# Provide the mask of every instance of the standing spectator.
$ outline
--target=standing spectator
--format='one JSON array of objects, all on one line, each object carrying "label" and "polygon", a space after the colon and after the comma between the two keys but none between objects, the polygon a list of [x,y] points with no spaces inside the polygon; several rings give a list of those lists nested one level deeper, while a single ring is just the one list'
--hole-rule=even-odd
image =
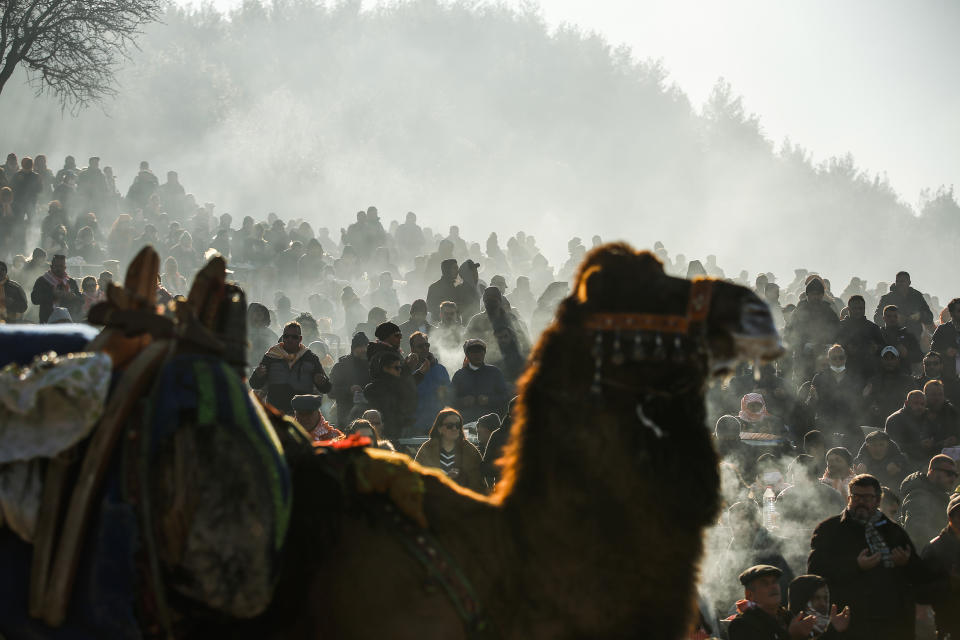
[{"label": "standing spectator", "polygon": [[77,194],[79,202],[79,209],[84,212],[89,211],[96,213],[101,219],[106,212],[105,207],[109,193],[107,179],[99,165],[100,157],[89,157],[88,166],[79,172],[77,180]]},{"label": "standing spectator", "polygon": [[486,346],[482,340],[472,338],[464,343],[463,348],[467,361],[464,367],[455,372],[452,381],[454,397],[454,405],[467,422],[473,422],[486,413],[502,410],[508,399],[507,385],[502,373],[496,367],[485,364]]},{"label": "standing spectator", "polygon": [[921,337],[923,326],[933,330],[933,316],[921,292],[911,287],[911,279],[909,273],[905,271],[897,272],[895,283],[890,287],[890,291],[880,298],[875,314],[874,321],[880,325],[887,306],[895,306],[900,309],[906,329],[918,343]]},{"label": "standing spectator", "polygon": [[867,473],[877,478],[882,486],[899,487],[902,482],[908,468],[907,461],[898,446],[885,431],[877,430],[866,436],[864,443],[854,461],[854,469],[857,474]]},{"label": "standing spectator", "polygon": [[280,342],[267,350],[250,379],[250,386],[254,389],[266,388],[268,402],[281,411],[288,414],[292,411],[291,400],[294,395],[305,395],[329,392],[331,386],[317,355],[302,344],[302,328],[297,322],[289,322],[284,327]]},{"label": "standing spectator", "polygon": [[813,277],[805,288],[806,300],[801,300],[786,326],[785,335],[793,353],[795,369],[794,374],[799,384],[812,378],[817,354],[823,353],[826,347],[835,343],[839,325],[839,318],[829,303],[824,300],[825,289],[822,280]]},{"label": "standing spectator", "polygon": [[76,281],[67,274],[65,255],[54,255],[50,265],[50,269],[35,281],[31,295],[31,301],[38,306],[40,323],[46,323],[55,306],[65,308],[69,311],[71,316],[77,315],[79,318],[79,310],[82,304],[82,298]]},{"label": "standing spectator", "polygon": [[43,190],[41,177],[33,171],[33,159],[25,156],[21,161],[21,168],[12,176],[10,183],[14,196],[13,209],[18,220],[30,221],[35,213],[39,197]]},{"label": "standing spectator", "polygon": [[413,422],[417,400],[415,387],[402,378],[404,364],[399,353],[387,349],[372,357],[368,356],[370,363],[371,381],[364,389],[364,397],[371,407],[377,409],[382,417],[383,424],[380,431],[384,438],[394,440],[406,436]]},{"label": "standing spectator", "polygon": [[458,276],[458,264],[456,259],[451,258],[442,261],[441,266],[441,278],[429,286],[426,301],[429,313],[434,320],[440,318],[440,304],[445,301],[457,301],[456,283]]},{"label": "standing spectator", "polygon": [[819,575],[826,579],[832,596],[838,606],[849,607],[852,614],[848,636],[855,640],[912,640],[914,636],[915,603],[912,586],[925,578],[922,564],[907,534],[900,526],[886,518],[878,509],[881,498],[881,485],[873,476],[863,474],[854,477],[850,482],[846,508],[842,514],[830,518],[818,525],[811,539],[811,550],[808,560],[808,573]]},{"label": "standing spectator", "polygon": [[943,358],[943,369],[945,373],[955,376],[960,372],[960,367],[957,366],[960,361],[960,326],[960,298],[954,298],[948,303],[947,308],[951,320],[942,324],[937,327],[933,334],[931,345],[931,350],[940,354]]},{"label": "standing spectator", "polygon": [[901,319],[899,308],[894,305],[889,305],[883,309],[883,324],[881,328],[881,334],[886,345],[890,345],[896,347],[898,354],[901,368],[904,373],[911,374],[915,365],[921,362],[923,352],[916,337],[906,327],[901,324]]},{"label": "standing spectator", "polygon": [[960,638],[960,494],[955,494],[949,502],[947,508],[948,525],[923,550],[921,555],[928,569],[935,578],[927,588],[936,616],[936,625],[939,638]]},{"label": "standing spectator", "polygon": [[450,386],[450,378],[446,368],[439,362],[431,352],[428,337],[425,333],[417,331],[410,336],[409,341],[412,356],[417,359],[409,364],[413,368],[424,371],[423,377],[417,385],[417,408],[413,425],[416,430],[423,428],[425,433],[427,427],[440,409],[447,405]]},{"label": "standing spectator", "polygon": [[495,287],[488,287],[483,293],[484,311],[474,315],[467,324],[464,334],[466,339],[482,339],[488,347],[487,358],[491,364],[501,370],[506,380],[512,384],[523,372],[527,356],[530,350],[530,344],[524,328],[518,319],[504,308],[502,293]]},{"label": "standing spectator", "polygon": [[332,368],[330,377],[332,385],[331,396],[336,400],[337,414],[337,422],[340,426],[347,424],[355,405],[364,401],[363,392],[364,387],[370,382],[370,371],[367,356],[368,338],[362,331],[353,336],[351,343],[351,350],[350,354],[343,356]]},{"label": "standing spectator", "polygon": [[843,346],[847,357],[847,366],[853,374],[863,381],[867,380],[875,374],[879,366],[879,351],[885,345],[880,328],[865,317],[866,304],[862,295],[854,295],[849,298],[847,308],[849,313],[848,317],[840,321],[837,342]]},{"label": "standing spectator", "polygon": [[933,425],[928,422],[926,415],[926,399],[923,392],[919,390],[913,390],[908,393],[903,406],[898,410],[889,416],[886,422],[885,430],[898,445],[906,457],[911,472],[920,469],[924,461],[929,459],[935,443]]},{"label": "standing spectator", "polygon": [[901,509],[903,525],[916,547],[922,550],[940,530],[943,524],[943,515],[948,504],[951,491],[957,484],[957,475],[956,466],[952,458],[943,454],[937,454],[930,459],[926,473],[916,472],[906,477],[900,488],[900,494],[903,500]]},{"label": "standing spectator", "polygon": [[25,292],[20,284],[11,280],[8,276],[8,270],[5,262],[0,261],[0,323],[9,323],[16,322],[22,314],[26,312],[28,306]]},{"label": "standing spectator", "polygon": [[[264,305],[255,302],[248,305],[247,316],[247,331],[251,354],[265,353],[272,347],[278,344],[278,337],[270,328],[270,315],[268,310]],[[170,289],[169,276],[164,273],[163,281]],[[182,293],[174,288],[170,290],[174,293]],[[165,264],[169,265],[170,257]],[[165,268],[169,271],[170,267]]]},{"label": "standing spectator", "polygon": [[484,487],[481,471],[481,456],[476,447],[466,440],[463,430],[463,418],[456,410],[448,408],[440,411],[435,418],[429,432],[429,440],[423,443],[417,452],[415,460],[424,466],[438,468],[459,485],[477,492],[483,491]]}]

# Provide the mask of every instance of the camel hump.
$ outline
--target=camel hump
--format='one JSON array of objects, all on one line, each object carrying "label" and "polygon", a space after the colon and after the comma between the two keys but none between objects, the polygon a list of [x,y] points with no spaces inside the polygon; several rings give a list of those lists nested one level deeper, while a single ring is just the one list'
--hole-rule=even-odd
[{"label": "camel hump", "polygon": [[587,254],[578,269],[573,288],[579,303],[601,302],[626,291],[626,287],[633,286],[664,277],[663,263],[650,251],[638,251],[628,244],[623,242],[603,244],[595,248]]}]

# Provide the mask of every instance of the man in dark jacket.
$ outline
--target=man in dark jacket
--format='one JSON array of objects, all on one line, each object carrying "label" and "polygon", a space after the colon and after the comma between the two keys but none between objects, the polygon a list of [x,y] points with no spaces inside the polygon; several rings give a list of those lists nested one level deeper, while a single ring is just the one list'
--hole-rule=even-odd
[{"label": "man in dark jacket", "polygon": [[932,603],[936,616],[936,628],[940,638],[960,638],[960,494],[956,494],[950,501],[947,508],[948,525],[923,550],[921,554],[927,568],[934,580],[926,586],[927,599]]},{"label": "man in dark jacket", "polygon": [[408,340],[414,333],[419,332],[429,335],[435,327],[427,321],[427,304],[425,300],[421,299],[417,299],[410,305],[410,316],[408,320],[399,325],[402,336],[402,340]]},{"label": "man in dark jacket", "polygon": [[816,277],[805,286],[806,300],[800,301],[785,330],[785,334],[794,358],[794,374],[799,384],[812,378],[816,358],[829,345],[834,343],[839,327],[839,319],[830,304],[824,300],[825,287],[822,281]]},{"label": "man in dark jacket", "polygon": [[879,373],[868,381],[863,393],[865,408],[863,424],[878,427],[883,426],[890,415],[900,409],[909,391],[916,389],[916,384],[914,379],[900,370],[898,350],[891,346],[885,346],[881,352],[881,368]]},{"label": "man in dark jacket", "polygon": [[879,327],[865,317],[865,302],[863,297],[859,295],[853,295],[848,300],[847,308],[850,316],[840,321],[837,342],[843,346],[847,357],[847,369],[862,380],[867,380],[875,374],[879,367],[879,351],[885,344]]},{"label": "man in dark jacket", "polygon": [[854,471],[859,474],[866,473],[875,476],[883,487],[899,488],[908,469],[908,463],[898,446],[885,431],[877,430],[868,434],[854,461]]},{"label": "man in dark jacket", "polygon": [[887,418],[885,425],[885,430],[905,455],[909,464],[909,472],[917,471],[923,467],[924,461],[929,460],[931,448],[934,442],[934,425],[926,419],[926,398],[921,390],[912,390],[907,395],[903,406]]},{"label": "man in dark jacket", "polygon": [[416,389],[409,377],[403,378],[404,364],[400,355],[394,351],[385,350],[380,352],[376,357],[370,360],[371,368],[371,381],[364,389],[364,394],[367,404],[380,412],[382,419],[381,435],[383,439],[394,440],[407,435],[412,426],[417,404]]},{"label": "man in dark jacket", "polygon": [[882,316],[886,307],[892,305],[900,309],[901,318],[910,334],[918,341],[921,337],[922,327],[925,325],[932,328],[933,316],[924,298],[922,293],[911,287],[911,279],[909,273],[905,271],[897,273],[895,282],[890,288],[890,292],[880,298],[875,314],[874,320],[878,325],[882,325]]},{"label": "man in dark jacket", "polygon": [[730,621],[729,632],[729,640],[787,640],[792,637],[803,638],[808,637],[816,619],[811,616],[798,616],[791,621],[788,611],[780,605],[787,594],[781,589],[782,571],[773,565],[760,564],[751,567],[741,573],[738,577],[744,589],[744,599],[738,602],[738,614]]},{"label": "man in dark jacket", "polygon": [[945,448],[956,446],[960,440],[960,413],[957,409],[945,396],[944,384],[938,380],[931,380],[924,383],[923,390],[926,401],[926,419],[933,426],[934,441],[930,451],[931,455]]},{"label": "man in dark jacket", "polygon": [[524,328],[518,319],[504,308],[502,293],[495,287],[488,287],[483,294],[484,311],[476,314],[468,321],[464,334],[465,339],[481,339],[488,347],[487,360],[501,371],[508,382],[513,383],[523,372],[528,354],[531,348]]},{"label": "man in dark jacket", "polygon": [[945,323],[937,327],[932,336],[931,349],[941,354],[943,358],[943,372],[956,376],[958,372],[957,361],[960,356],[960,311],[960,298],[955,298],[948,303],[947,308],[951,318],[950,322]]},{"label": "man in dark jacket", "polygon": [[272,347],[266,352],[249,380],[250,387],[254,389],[267,388],[267,401],[281,411],[288,414],[292,413],[291,400],[294,395],[307,395],[330,392],[331,384],[320,362],[319,357],[302,344],[302,328],[298,322],[289,322],[284,327],[280,343]]},{"label": "man in dark jacket", "polygon": [[5,262],[0,261],[0,322],[14,322],[26,311],[28,306],[25,292],[20,284],[9,279],[7,266]]},{"label": "man in dark jacket", "polygon": [[919,365],[923,354],[917,339],[907,327],[901,324],[901,315],[898,308],[894,305],[889,305],[883,309],[883,324],[881,328],[881,334],[886,345],[895,346],[898,352],[902,371],[907,374],[912,374],[914,365]]},{"label": "man in dark jacket", "polygon": [[507,385],[503,375],[499,369],[485,363],[486,345],[481,339],[471,339],[464,342],[463,349],[468,361],[464,367],[455,372],[451,382],[454,396],[454,406],[461,414],[465,423],[476,421],[479,417],[492,411],[502,411],[508,399]]},{"label": "man in dark jacket", "polygon": [[839,607],[850,606],[851,622],[847,637],[857,640],[913,640],[914,634],[915,602],[912,588],[926,577],[923,566],[906,532],[898,525],[887,519],[878,509],[881,497],[881,486],[874,476],[860,474],[850,480],[847,507],[842,514],[827,519],[816,528],[811,539],[811,551],[808,558],[808,572],[824,577],[829,585],[831,597]]},{"label": "man in dark jacket", "polygon": [[39,318],[40,323],[46,323],[55,306],[66,308],[71,316],[78,316],[83,300],[76,281],[67,274],[65,255],[58,254],[53,256],[49,270],[35,281],[31,295],[31,301],[38,306]]},{"label": "man in dark jacket", "polygon": [[429,286],[426,301],[428,310],[435,323],[439,321],[440,315],[440,303],[447,301],[457,301],[456,281],[458,276],[458,265],[457,260],[452,258],[441,261],[441,275],[440,279]]},{"label": "man in dark jacket", "polygon": [[945,397],[956,407],[960,407],[960,381],[955,374],[949,374],[944,371],[944,357],[936,351],[930,351],[924,357],[922,363],[923,368],[921,374],[915,377],[916,388],[922,389],[929,380],[940,380],[943,384]]},{"label": "man in dark jacket", "polygon": [[18,223],[25,219],[29,221],[35,213],[38,199],[43,189],[41,177],[33,171],[33,159],[25,156],[21,161],[21,169],[10,179],[10,184],[14,198],[12,205],[13,210]]},{"label": "man in dark jacket", "polygon": [[851,451],[856,451],[862,443],[863,435],[858,426],[859,420],[859,407],[865,382],[847,366],[848,362],[844,347],[836,343],[828,351],[828,367],[813,376],[808,403],[814,410],[817,429],[826,434],[832,434],[835,442]]},{"label": "man in dark jacket", "polygon": [[901,516],[904,527],[916,547],[922,550],[926,546],[942,527],[944,511],[949,501],[950,491],[957,485],[957,475],[956,466],[951,457],[939,453],[930,459],[926,473],[920,472],[913,473],[905,478],[900,488],[900,494],[902,499]]},{"label": "man in dark jacket", "polygon": [[336,401],[337,411],[337,424],[341,426],[347,425],[352,411],[356,403],[363,400],[363,389],[370,381],[370,372],[367,357],[368,338],[362,331],[353,336],[351,343],[351,353],[340,358],[331,371],[330,378],[332,387],[330,394]]}]

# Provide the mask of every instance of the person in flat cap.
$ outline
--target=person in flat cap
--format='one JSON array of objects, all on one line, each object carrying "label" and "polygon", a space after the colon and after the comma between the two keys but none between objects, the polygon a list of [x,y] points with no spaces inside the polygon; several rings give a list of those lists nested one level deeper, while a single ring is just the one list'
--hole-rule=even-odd
[{"label": "person in flat cap", "polygon": [[932,603],[935,615],[938,638],[960,638],[960,493],[953,493],[947,505],[947,526],[923,550],[921,554],[923,562],[934,578],[925,590],[926,599]]},{"label": "person in flat cap", "polygon": [[510,398],[506,381],[501,371],[496,367],[485,363],[486,345],[482,339],[473,338],[464,342],[463,348],[466,358],[464,366],[455,373],[451,382],[454,398],[454,406],[462,415],[465,423],[474,422],[484,415],[492,411],[501,412]]},{"label": "person in flat cap", "polygon": [[363,389],[370,381],[370,371],[367,356],[367,348],[370,341],[363,332],[358,332],[352,337],[350,354],[341,357],[333,367],[330,376],[332,387],[330,394],[336,401],[336,420],[339,425],[346,425],[350,420],[353,409],[358,403],[363,404]]},{"label": "person in flat cap", "polygon": [[816,616],[801,614],[791,617],[789,611],[781,606],[781,588],[779,582],[782,572],[779,568],[771,565],[760,564],[749,567],[739,575],[739,580],[744,588],[744,598],[736,602],[737,614],[730,620],[729,631],[729,640],[789,640],[809,637],[816,621]]},{"label": "person in flat cap", "polygon": [[344,437],[343,433],[329,424],[321,414],[322,396],[309,394],[294,395],[290,403],[294,413],[294,417],[297,421],[311,436],[314,442],[326,443],[338,440]]}]

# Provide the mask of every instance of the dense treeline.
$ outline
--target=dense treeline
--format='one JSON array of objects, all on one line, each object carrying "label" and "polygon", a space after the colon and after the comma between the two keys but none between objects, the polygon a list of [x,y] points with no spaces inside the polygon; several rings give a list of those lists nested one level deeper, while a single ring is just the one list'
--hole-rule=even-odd
[{"label": "dense treeline", "polygon": [[389,219],[411,209],[437,228],[456,223],[472,234],[525,228],[559,251],[570,234],[622,236],[644,245],[661,238],[671,250],[698,256],[715,252],[726,265],[788,274],[793,267],[817,268],[838,280],[851,275],[890,281],[895,270],[909,267],[920,285],[952,297],[941,264],[960,236],[960,210],[950,188],[924,194],[917,212],[891,189],[885,179],[864,173],[850,156],[815,163],[807,151],[789,142],[774,144],[729,85],[720,80],[706,105],[691,105],[660,63],[635,60],[630,51],[573,28],[549,29],[535,8],[516,9],[468,1],[452,3],[418,0],[362,12],[359,1],[327,5],[312,0],[249,1],[227,17],[208,7],[193,11],[173,8],[145,34],[133,64],[120,75],[121,97],[102,108],[62,118],[54,99],[35,100],[28,86],[10,86],[3,97],[4,142],[20,155],[46,152],[57,165],[65,153],[102,156],[128,185],[138,160],[149,159],[156,170],[178,169],[189,191],[236,214],[276,211],[282,216],[313,215],[337,227],[346,213],[375,202]]}]

